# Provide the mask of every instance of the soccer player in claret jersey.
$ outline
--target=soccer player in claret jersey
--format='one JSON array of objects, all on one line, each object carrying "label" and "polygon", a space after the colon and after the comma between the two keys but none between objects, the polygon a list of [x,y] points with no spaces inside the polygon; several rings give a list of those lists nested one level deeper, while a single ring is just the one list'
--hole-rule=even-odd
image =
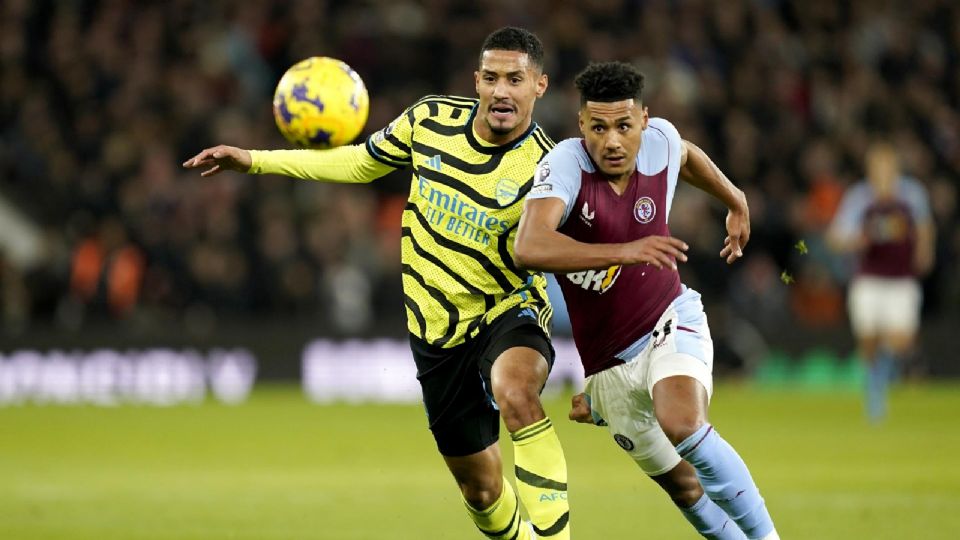
[{"label": "soccer player in claret jersey", "polygon": [[662,118],[650,118],[641,101],[643,75],[633,67],[620,61],[590,65],[575,80],[582,101],[578,119],[583,137],[560,142],[539,165],[517,234],[515,253],[522,267],[556,273],[569,311],[575,341],[587,376],[584,394],[575,396],[571,419],[607,425],[614,439],[670,496],[690,523],[705,537],[720,539],[774,539],[779,538],[761,495],[742,459],[707,421],[707,410],[712,388],[712,341],[699,294],[681,284],[675,261],[686,261],[686,243],[669,236],[668,217],[678,177],[714,196],[728,207],[725,244],[720,253],[730,264],[740,257],[751,233],[746,198],[698,147],[682,139],[672,124]]},{"label": "soccer player in claret jersey", "polygon": [[931,270],[934,260],[935,231],[925,188],[917,180],[901,175],[895,148],[888,143],[874,143],[866,154],[866,180],[855,184],[847,191],[828,234],[828,242],[836,251],[856,254],[858,261],[856,273],[849,286],[848,309],[860,356],[867,363],[866,412],[871,421],[878,422],[885,417],[887,410],[887,387],[896,369],[897,361],[903,359],[911,352],[919,323],[922,292],[918,278]]},{"label": "soccer player in claret jersey", "polygon": [[[552,313],[545,291],[546,281],[541,273],[519,269],[513,259],[513,246],[524,197],[530,189],[535,166],[554,145],[531,118],[535,101],[547,90],[548,80],[543,71],[543,47],[538,38],[526,30],[509,27],[493,32],[483,44],[475,80],[479,99],[428,95],[362,144],[329,150],[249,151],[227,146],[208,148],[186,162],[185,167],[204,167],[203,177],[228,169],[258,174],[277,173],[299,178],[354,183],[368,182],[398,168],[413,168],[409,199],[402,218],[402,277],[410,339],[430,428],[438,448],[460,489],[469,516],[487,537],[496,539],[569,538],[566,463],[551,421],[546,417],[538,397],[554,360],[548,332]],[[513,440],[517,493],[503,477],[498,437],[501,416]],[[530,516],[530,524],[520,520],[518,496]],[[424,538],[441,535],[424,531]]]}]

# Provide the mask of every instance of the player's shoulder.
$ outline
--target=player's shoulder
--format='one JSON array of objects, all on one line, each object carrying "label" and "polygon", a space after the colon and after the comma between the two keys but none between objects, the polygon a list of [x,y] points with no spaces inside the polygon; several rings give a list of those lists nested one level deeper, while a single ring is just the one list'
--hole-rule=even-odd
[{"label": "player's shoulder", "polygon": [[593,170],[592,163],[584,147],[582,138],[568,138],[557,143],[548,153],[544,159],[554,171],[567,171],[568,169],[574,172],[578,172],[582,170],[589,172]]},{"label": "player's shoulder", "polygon": [[637,160],[637,166],[640,173],[648,175],[656,174],[669,167],[671,163],[678,163],[682,152],[681,147],[682,142],[676,128],[666,119],[655,117],[650,119],[642,135],[642,142],[638,151]]},{"label": "player's shoulder", "polygon": [[902,176],[899,183],[899,197],[903,200],[915,211],[923,215],[929,213],[929,197],[926,188],[922,182],[912,177]]},{"label": "player's shoulder", "polygon": [[926,191],[923,183],[914,177],[906,176],[901,176],[899,184],[901,193],[907,194],[909,196],[925,195]]},{"label": "player's shoulder", "polygon": [[678,131],[674,125],[667,119],[659,117],[650,117],[647,128],[644,132],[644,137],[650,137],[661,138],[666,141],[672,143],[678,143],[681,139]]},{"label": "player's shoulder", "polygon": [[846,191],[847,197],[869,199],[873,197],[873,190],[869,182],[865,179],[858,180],[860,181],[855,182],[848,187]]},{"label": "player's shoulder", "polygon": [[844,196],[844,204],[839,211],[860,212],[865,210],[872,202],[875,198],[873,189],[867,180],[863,179],[850,185],[846,190]]}]

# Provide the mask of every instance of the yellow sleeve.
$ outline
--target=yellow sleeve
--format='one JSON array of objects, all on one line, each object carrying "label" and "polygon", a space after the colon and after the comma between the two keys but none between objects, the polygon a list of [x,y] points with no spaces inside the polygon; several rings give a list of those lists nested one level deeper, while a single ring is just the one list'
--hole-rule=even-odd
[{"label": "yellow sleeve", "polygon": [[372,134],[366,141],[366,150],[374,159],[383,164],[396,168],[403,168],[411,164],[411,150],[414,126],[417,120],[417,110],[423,99],[410,107],[384,128]]},{"label": "yellow sleeve", "polygon": [[279,174],[296,178],[342,183],[367,183],[396,169],[375,159],[363,145],[352,145],[323,150],[275,150],[271,151],[255,150],[250,151],[252,163],[248,173],[255,174]]}]

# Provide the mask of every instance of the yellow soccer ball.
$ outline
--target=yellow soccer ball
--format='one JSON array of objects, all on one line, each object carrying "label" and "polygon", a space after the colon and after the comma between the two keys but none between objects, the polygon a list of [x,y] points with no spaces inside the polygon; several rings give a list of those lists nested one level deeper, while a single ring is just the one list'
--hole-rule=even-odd
[{"label": "yellow soccer ball", "polygon": [[276,123],[282,135],[290,142],[301,147],[320,148],[331,148],[352,142],[361,132],[367,119],[369,110],[369,99],[367,90],[360,76],[347,64],[337,59],[326,57],[311,57],[296,64],[287,70],[279,82],[274,93],[273,108]]}]

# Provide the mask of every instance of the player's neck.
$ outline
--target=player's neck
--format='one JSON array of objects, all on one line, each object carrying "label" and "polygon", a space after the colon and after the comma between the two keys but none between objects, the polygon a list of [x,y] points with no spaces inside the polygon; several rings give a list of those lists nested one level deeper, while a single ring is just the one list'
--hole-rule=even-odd
[{"label": "player's neck", "polygon": [[617,195],[622,195],[626,190],[629,184],[631,178],[637,169],[635,167],[629,171],[621,175],[612,176],[604,175],[605,178]]}]

